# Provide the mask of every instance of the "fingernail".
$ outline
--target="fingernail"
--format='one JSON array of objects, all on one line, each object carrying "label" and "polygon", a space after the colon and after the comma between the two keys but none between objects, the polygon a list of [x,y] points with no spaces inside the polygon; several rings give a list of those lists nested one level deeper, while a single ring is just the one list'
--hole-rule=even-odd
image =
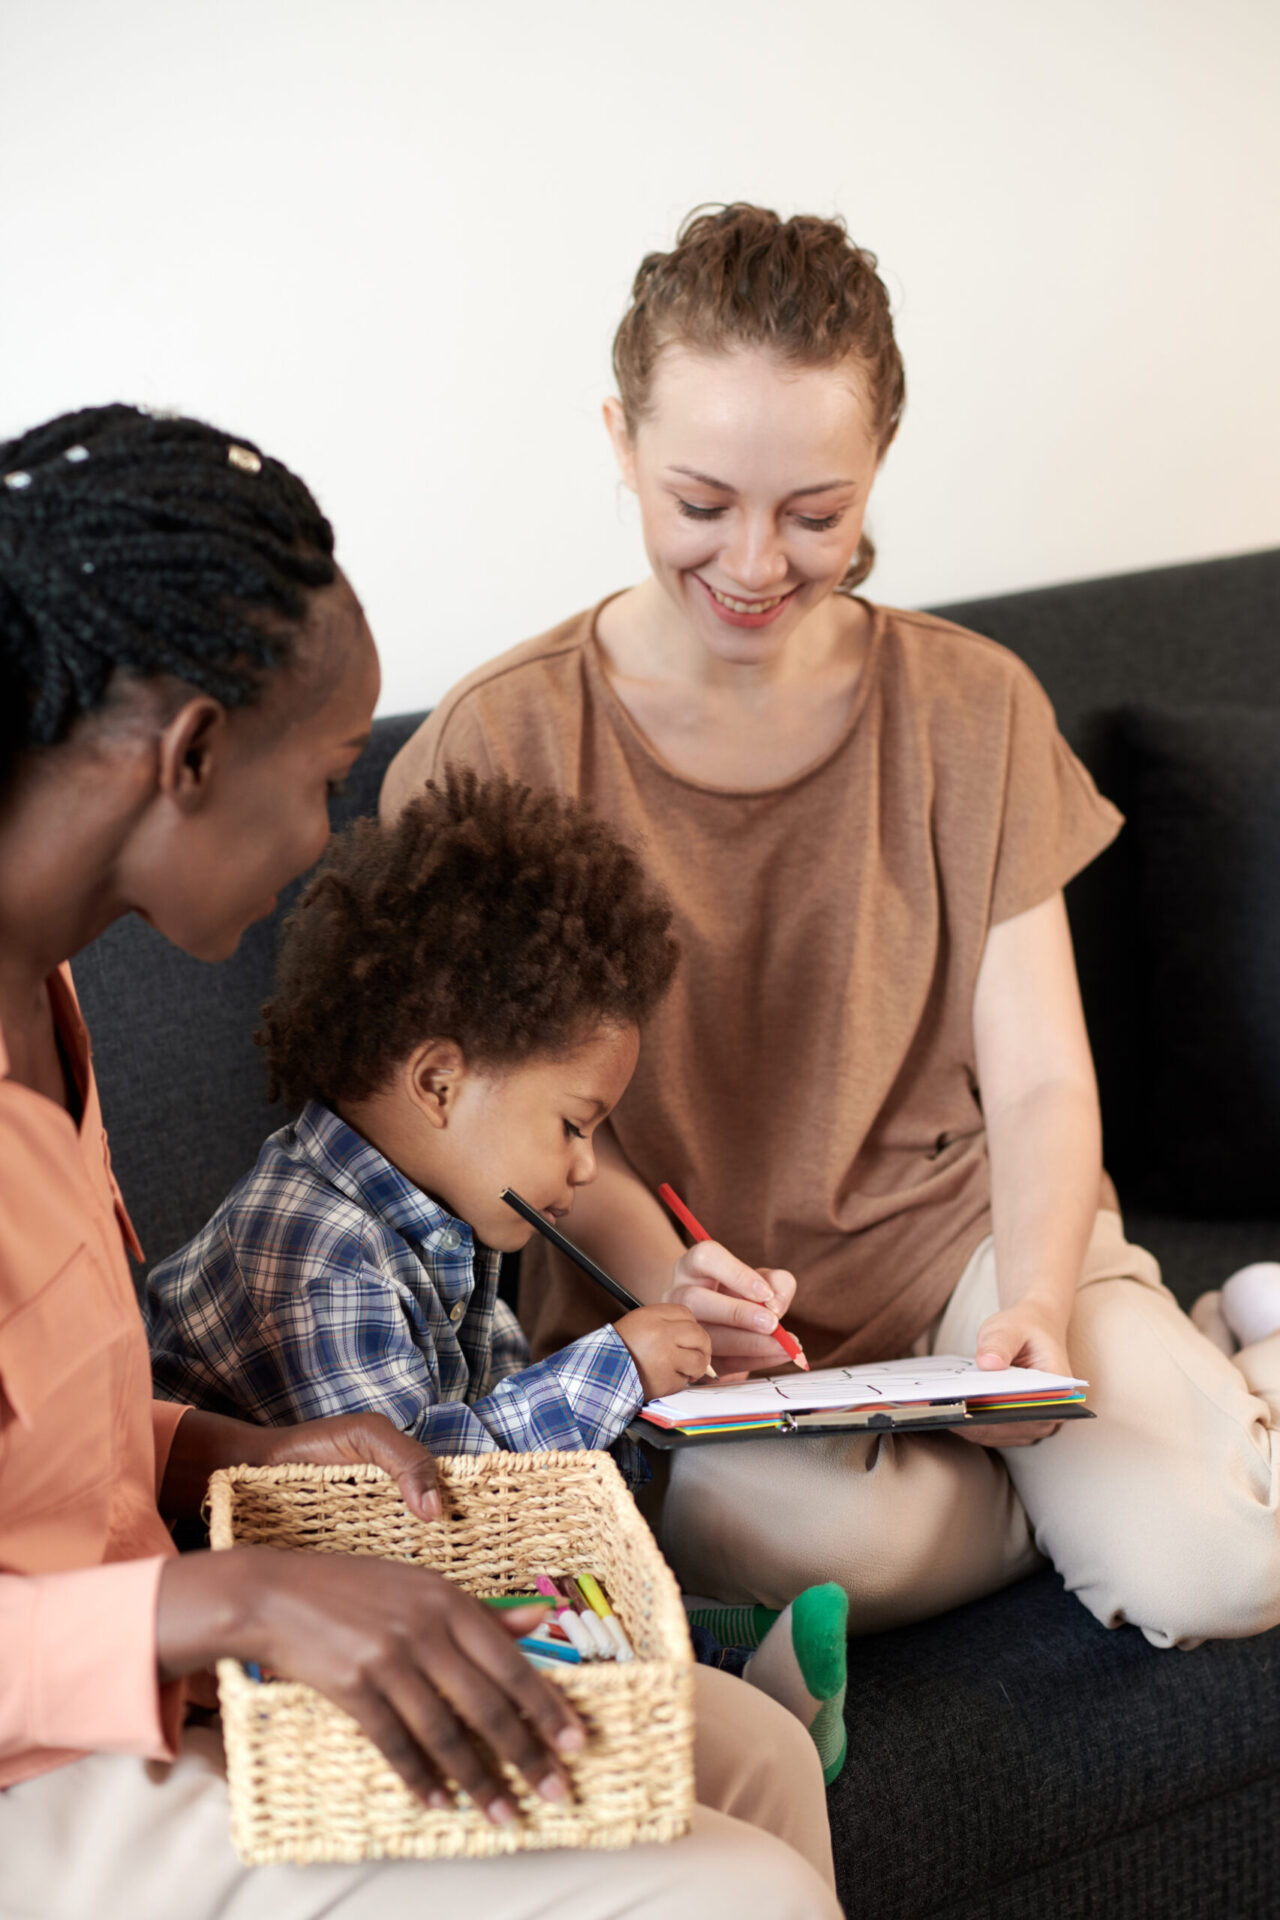
[{"label": "fingernail", "polygon": [[768,1313],[759,1312],[752,1316],[752,1324],[754,1329],[762,1333],[768,1334],[773,1332],[777,1324],[776,1316]]},{"label": "fingernail", "polygon": [[544,1777],[537,1787],[538,1795],[546,1801],[555,1802],[563,1800],[567,1794],[567,1786],[560,1775],[552,1773]]},{"label": "fingernail", "polygon": [[571,1726],[563,1729],[556,1737],[554,1743],[556,1750],[564,1754],[573,1754],[581,1751],[586,1743],[585,1732],[579,1727]]},{"label": "fingernail", "polygon": [[441,1504],[438,1494],[432,1493],[424,1497],[422,1503],[422,1515],[426,1520],[439,1520],[442,1512]]},{"label": "fingernail", "polygon": [[511,1823],[516,1818],[516,1811],[512,1803],[504,1798],[500,1798],[491,1802],[487,1809],[488,1818],[495,1824],[503,1825]]}]

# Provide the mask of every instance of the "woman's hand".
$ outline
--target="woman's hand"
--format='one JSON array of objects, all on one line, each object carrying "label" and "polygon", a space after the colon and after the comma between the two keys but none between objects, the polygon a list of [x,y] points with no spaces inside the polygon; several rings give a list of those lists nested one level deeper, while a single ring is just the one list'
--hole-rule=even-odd
[{"label": "woman's hand", "polygon": [[295,1553],[253,1547],[215,1553],[188,1553],[165,1563],[156,1618],[160,1678],[170,1680],[226,1655],[260,1663],[280,1677],[305,1682],[326,1695],[357,1721],[417,1796],[432,1806],[448,1805],[443,1779],[455,1780],[497,1825],[516,1815],[494,1757],[508,1761],[546,1801],[563,1800],[569,1788],[559,1757],[582,1750],[586,1733],[566,1698],[523,1657],[513,1642],[546,1615],[540,1607],[493,1611],[441,1576],[424,1568],[366,1557]]},{"label": "woman's hand", "polygon": [[[978,1367],[992,1371],[1023,1366],[1068,1377],[1072,1372],[1060,1314],[1029,1298],[988,1317],[979,1330],[976,1355]],[[957,1428],[965,1439],[990,1447],[1026,1446],[1057,1433],[1062,1422],[1027,1422]]]},{"label": "woman's hand", "polygon": [[439,1520],[442,1511],[433,1458],[428,1450],[379,1414],[365,1413],[316,1420],[289,1427],[260,1430],[266,1443],[258,1463],[265,1465],[300,1463],[322,1465],[371,1464],[382,1468],[396,1482],[408,1510],[425,1521]]},{"label": "woman's hand", "polygon": [[441,1511],[432,1458],[426,1448],[393,1426],[385,1417],[372,1413],[344,1415],[272,1429],[192,1408],[177,1423],[159,1500],[162,1513],[170,1520],[199,1513],[212,1472],[234,1465],[272,1465],[302,1463],[325,1465],[363,1463],[378,1465],[396,1480],[409,1511],[427,1521],[439,1519]]},{"label": "woman's hand", "polygon": [[730,1376],[785,1363],[781,1348],[770,1336],[789,1307],[796,1291],[795,1277],[785,1270],[751,1269],[719,1243],[707,1239],[686,1250],[675,1264],[672,1283],[663,1298],[686,1306],[710,1333],[712,1358],[722,1382]]}]

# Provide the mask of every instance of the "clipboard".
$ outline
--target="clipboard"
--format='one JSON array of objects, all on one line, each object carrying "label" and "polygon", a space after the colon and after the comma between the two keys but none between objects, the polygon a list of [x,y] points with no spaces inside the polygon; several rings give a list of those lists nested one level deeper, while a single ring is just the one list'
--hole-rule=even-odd
[{"label": "clipboard", "polygon": [[1094,1412],[1077,1400],[1043,1407],[979,1409],[971,1414],[966,1400],[891,1408],[875,1407],[788,1413],[775,1422],[750,1426],[721,1428],[692,1433],[661,1427],[636,1415],[625,1430],[625,1436],[658,1451],[673,1451],[691,1447],[783,1437],[913,1432],[1004,1424],[1026,1424],[1035,1421],[1038,1413],[1052,1422],[1096,1418]]}]

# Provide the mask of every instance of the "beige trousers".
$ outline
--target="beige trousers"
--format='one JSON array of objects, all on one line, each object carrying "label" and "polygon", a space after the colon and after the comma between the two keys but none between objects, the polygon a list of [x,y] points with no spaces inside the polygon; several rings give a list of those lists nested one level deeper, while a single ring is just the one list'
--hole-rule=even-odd
[{"label": "beige trousers", "polygon": [[489,1860],[245,1868],[231,1849],[221,1746],[216,1730],[188,1727],[179,1759],[170,1766],[106,1754],[90,1757],[0,1793],[0,1917],[9,1920],[287,1920],[449,1920],[458,1915],[503,1920],[687,1920],[688,1915],[730,1913],[748,1920],[839,1920],[823,1786],[816,1750],[801,1724],[759,1692],[719,1671],[697,1670],[697,1807],[691,1834],[667,1846],[645,1845],[623,1852],[566,1851],[517,1854]]},{"label": "beige trousers", "polygon": [[[1196,1329],[1162,1285],[1154,1258],[1125,1241],[1120,1216],[1105,1210],[1097,1216],[1068,1333],[1073,1369],[1086,1380],[1095,1420],[1069,1423],[1037,1446],[987,1451],[955,1436],[787,1438],[713,1446],[674,1454],[659,1525],[663,1548],[687,1591],[779,1607],[810,1582],[835,1579],[850,1592],[852,1632],[868,1632],[921,1619],[1004,1586],[1048,1559],[1094,1616],[1108,1626],[1130,1622],[1159,1647],[1256,1634],[1280,1620],[1280,1334],[1228,1358]],[[973,1354],[979,1326],[998,1306],[993,1246],[989,1239],[977,1250],[920,1351]]]}]

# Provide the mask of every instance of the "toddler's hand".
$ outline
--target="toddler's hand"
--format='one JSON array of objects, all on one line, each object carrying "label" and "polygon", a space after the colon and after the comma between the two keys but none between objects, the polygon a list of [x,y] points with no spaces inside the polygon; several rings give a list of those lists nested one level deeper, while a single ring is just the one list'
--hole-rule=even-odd
[{"label": "toddler's hand", "polygon": [[705,1376],[710,1359],[711,1343],[708,1335],[687,1308],[675,1303],[666,1302],[633,1310],[614,1323],[616,1331],[631,1354],[638,1373],[646,1401],[681,1390]]},{"label": "toddler's hand", "polygon": [[797,1285],[789,1271],[750,1268],[721,1244],[708,1239],[689,1248],[675,1264],[672,1284],[664,1298],[685,1305],[710,1332],[712,1353],[719,1377],[764,1368],[776,1369],[785,1364],[785,1356],[771,1335],[791,1304]]}]

